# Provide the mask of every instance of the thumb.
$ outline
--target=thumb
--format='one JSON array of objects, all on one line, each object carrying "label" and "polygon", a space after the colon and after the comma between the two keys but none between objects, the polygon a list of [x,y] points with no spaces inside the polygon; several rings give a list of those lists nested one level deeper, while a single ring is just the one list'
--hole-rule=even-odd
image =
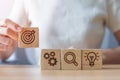
[{"label": "thumb", "polygon": [[14,31],[18,32],[22,30],[20,29],[22,29],[20,25],[16,24],[16,23],[9,19],[5,19],[4,24],[5,22],[6,26]]}]

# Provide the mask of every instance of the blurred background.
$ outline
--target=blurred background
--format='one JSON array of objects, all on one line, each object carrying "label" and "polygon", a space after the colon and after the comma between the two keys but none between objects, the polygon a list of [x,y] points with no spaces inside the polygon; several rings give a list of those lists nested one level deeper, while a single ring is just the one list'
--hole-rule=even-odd
[{"label": "blurred background", "polygon": [[14,0],[0,0],[0,20],[1,20],[7,17],[11,11],[12,7],[13,3],[14,5]]},{"label": "blurred background", "polygon": [[[14,0],[0,0],[0,20],[2,20],[6,18],[8,16],[9,16],[10,13],[12,9],[14,2]],[[118,45],[116,41],[116,40],[111,32],[106,28],[106,31],[103,42],[101,46],[102,49],[113,48],[117,46]],[[14,58],[14,54],[11,58],[11,59]],[[19,53],[23,53],[22,52],[20,49],[21,52]],[[23,60],[24,60],[24,59],[23,58]]]}]

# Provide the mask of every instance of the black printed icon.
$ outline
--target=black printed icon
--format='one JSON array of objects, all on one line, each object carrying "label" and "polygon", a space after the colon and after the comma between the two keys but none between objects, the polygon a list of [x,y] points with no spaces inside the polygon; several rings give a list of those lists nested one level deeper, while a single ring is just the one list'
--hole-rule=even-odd
[{"label": "black printed icon", "polygon": [[48,63],[50,66],[54,66],[57,65],[57,61],[58,62],[56,58],[55,57],[55,52],[50,52],[50,55],[49,53],[45,53],[44,56],[45,59],[48,59]]},{"label": "black printed icon", "polygon": [[35,31],[33,30],[27,30],[22,33],[21,38],[22,42],[26,44],[30,44],[34,42],[35,38]]},{"label": "black printed icon", "polygon": [[90,53],[84,53],[87,55],[83,57],[85,57],[86,58],[86,62],[88,59],[89,63],[89,66],[93,67],[95,65],[95,61],[98,61],[98,56],[99,58],[98,53],[92,52],[88,52]]},{"label": "black printed icon", "polygon": [[[75,53],[71,52],[66,52],[68,53],[65,53],[64,57],[64,61],[69,64],[75,64],[73,65],[78,66],[78,63],[76,61],[76,57]],[[70,57],[72,58],[69,58]]]}]

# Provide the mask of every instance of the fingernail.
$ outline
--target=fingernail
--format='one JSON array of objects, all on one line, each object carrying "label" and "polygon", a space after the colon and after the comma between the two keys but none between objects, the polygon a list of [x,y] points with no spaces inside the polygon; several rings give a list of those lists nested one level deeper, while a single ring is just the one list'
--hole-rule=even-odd
[{"label": "fingernail", "polygon": [[17,31],[21,31],[22,28],[21,27],[17,27]]}]

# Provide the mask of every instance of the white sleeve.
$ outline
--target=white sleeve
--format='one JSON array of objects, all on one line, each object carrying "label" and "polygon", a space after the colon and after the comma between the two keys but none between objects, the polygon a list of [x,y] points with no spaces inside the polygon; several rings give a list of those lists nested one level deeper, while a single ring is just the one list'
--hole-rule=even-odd
[{"label": "white sleeve", "polygon": [[21,26],[23,26],[24,27],[29,25],[28,14],[25,8],[25,0],[15,0],[15,2],[13,8],[9,17],[7,17]]},{"label": "white sleeve", "polygon": [[109,28],[113,33],[119,31],[120,29],[120,0],[108,0],[108,7],[107,5],[108,9],[108,19],[109,27],[108,25]]}]

